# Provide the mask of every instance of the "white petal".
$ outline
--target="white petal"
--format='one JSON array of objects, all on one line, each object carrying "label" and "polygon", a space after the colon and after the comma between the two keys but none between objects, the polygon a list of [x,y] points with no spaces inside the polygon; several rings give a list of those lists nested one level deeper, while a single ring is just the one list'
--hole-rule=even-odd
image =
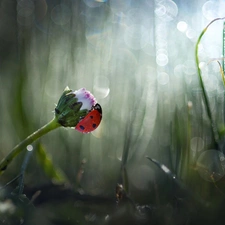
[{"label": "white petal", "polygon": [[75,96],[78,100],[78,102],[82,102],[83,103],[81,109],[81,110],[84,109],[91,110],[93,106],[97,103],[96,100],[92,94],[84,88],[82,88],[74,92],[76,96]]}]

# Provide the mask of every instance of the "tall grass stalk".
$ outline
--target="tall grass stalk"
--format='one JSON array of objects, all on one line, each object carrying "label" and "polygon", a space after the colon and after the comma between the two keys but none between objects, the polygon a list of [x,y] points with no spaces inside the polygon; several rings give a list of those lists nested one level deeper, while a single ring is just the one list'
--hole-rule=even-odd
[{"label": "tall grass stalk", "polygon": [[20,175],[21,173],[21,175],[19,179],[18,192],[19,195],[23,193],[24,185],[24,181],[25,171],[27,167],[28,163],[33,152],[33,146],[32,149],[26,152],[26,153],[23,163],[21,167]]},{"label": "tall grass stalk", "polygon": [[192,107],[192,102],[188,102],[188,110],[187,127],[187,132],[186,149],[186,163],[187,169],[186,167],[187,175],[187,180],[188,178],[187,183],[191,182],[190,181],[190,171],[191,155],[191,146],[190,148],[191,136],[192,118],[192,113],[191,115]]},{"label": "tall grass stalk", "polygon": [[223,59],[222,63],[223,61],[222,65],[223,73],[225,69],[225,59],[224,61],[225,53],[225,21],[223,24],[223,48],[222,53]]},{"label": "tall grass stalk", "polygon": [[225,83],[224,70],[222,67],[220,62],[218,61],[217,61],[219,65],[220,69],[220,71],[222,79],[224,86],[225,88]]},{"label": "tall grass stalk", "polygon": [[195,48],[195,58],[197,69],[200,85],[203,92],[203,99],[205,104],[208,117],[210,121],[211,127],[212,129],[214,142],[216,146],[217,149],[218,147],[218,141],[219,137],[218,132],[213,121],[212,115],[210,107],[209,99],[208,98],[204,84],[202,77],[201,70],[199,66],[199,57],[198,55],[199,45],[203,36],[207,30],[210,25],[216,21],[220,20],[224,20],[225,18],[225,17],[221,18],[217,18],[211,21],[204,29],[201,33],[197,41]]}]

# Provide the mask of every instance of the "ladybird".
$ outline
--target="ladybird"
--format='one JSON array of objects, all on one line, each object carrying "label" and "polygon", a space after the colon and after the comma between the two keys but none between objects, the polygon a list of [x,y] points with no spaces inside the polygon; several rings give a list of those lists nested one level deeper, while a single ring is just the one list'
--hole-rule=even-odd
[{"label": "ladybird", "polygon": [[98,104],[96,104],[93,108],[84,118],[79,121],[75,128],[77,130],[82,133],[88,133],[94,131],[99,125],[101,121],[102,117],[102,110],[100,105]]}]

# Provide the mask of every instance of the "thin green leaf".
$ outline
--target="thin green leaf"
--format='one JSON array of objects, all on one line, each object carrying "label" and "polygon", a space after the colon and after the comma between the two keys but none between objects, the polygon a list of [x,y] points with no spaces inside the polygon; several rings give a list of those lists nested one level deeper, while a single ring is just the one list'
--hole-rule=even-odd
[{"label": "thin green leaf", "polygon": [[202,89],[203,93],[203,99],[205,103],[207,114],[209,118],[211,124],[213,135],[214,133],[214,140],[216,145],[218,146],[218,132],[215,127],[214,124],[211,111],[210,108],[210,106],[207,94],[205,88],[204,83],[202,77],[201,70],[199,66],[199,60],[198,51],[199,45],[203,36],[207,30],[209,26],[213,23],[218,20],[224,20],[225,18],[225,17],[221,18],[217,18],[211,21],[204,29],[199,36],[199,37],[196,44],[195,51],[195,58],[197,69],[200,85]]},{"label": "thin green leaf", "polygon": [[35,152],[39,163],[47,176],[53,180],[54,182],[61,183],[67,182],[67,179],[64,173],[59,169],[54,166],[50,157],[46,152],[44,148],[41,144],[39,144]]}]

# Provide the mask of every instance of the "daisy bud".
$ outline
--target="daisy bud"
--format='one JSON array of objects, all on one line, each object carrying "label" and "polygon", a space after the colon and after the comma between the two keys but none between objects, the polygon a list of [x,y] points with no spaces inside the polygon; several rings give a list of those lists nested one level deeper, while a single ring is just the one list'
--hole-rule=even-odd
[{"label": "daisy bud", "polygon": [[65,127],[74,127],[77,125],[81,118],[85,117],[91,109],[95,106],[96,102],[96,101],[93,95],[88,91],[84,88],[82,88],[76,91],[72,91],[69,87],[66,87],[61,97],[60,98],[58,103],[55,109],[55,116],[59,124],[60,124]]}]

